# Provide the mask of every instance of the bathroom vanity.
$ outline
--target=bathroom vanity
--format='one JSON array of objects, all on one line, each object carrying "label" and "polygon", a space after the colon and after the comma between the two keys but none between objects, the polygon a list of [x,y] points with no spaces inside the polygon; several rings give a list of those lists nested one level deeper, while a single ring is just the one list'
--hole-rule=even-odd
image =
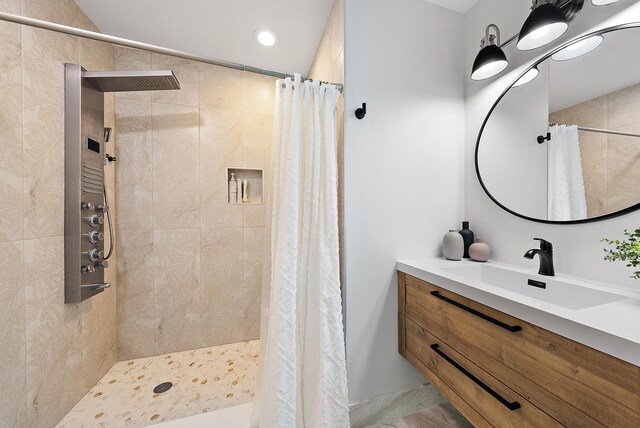
[{"label": "bathroom vanity", "polygon": [[552,278],[539,276],[532,271],[495,263],[452,262],[434,259],[398,263],[398,304],[399,352],[452,402],[465,417],[477,427],[519,427],[582,426],[631,427],[640,425],[640,296],[626,290],[560,276]]}]

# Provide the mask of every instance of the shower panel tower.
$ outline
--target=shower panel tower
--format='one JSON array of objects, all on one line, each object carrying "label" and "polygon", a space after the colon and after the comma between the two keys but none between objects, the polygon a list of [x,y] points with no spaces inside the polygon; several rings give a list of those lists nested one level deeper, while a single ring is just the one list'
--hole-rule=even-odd
[{"label": "shower panel tower", "polygon": [[[171,70],[89,72],[75,64],[65,64],[65,255],[65,303],[79,302],[99,293],[111,285],[103,280],[106,266],[104,242],[104,225],[108,212],[104,175],[105,155],[104,92],[163,90],[180,89],[179,83]],[[111,239],[109,245],[115,245]]]}]

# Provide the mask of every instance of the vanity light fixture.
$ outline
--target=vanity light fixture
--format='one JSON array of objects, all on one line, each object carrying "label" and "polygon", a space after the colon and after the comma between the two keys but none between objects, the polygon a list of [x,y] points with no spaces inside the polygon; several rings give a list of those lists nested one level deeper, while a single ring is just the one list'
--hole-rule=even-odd
[{"label": "vanity light fixture", "polygon": [[[499,74],[509,65],[508,61],[502,49],[513,41],[517,41],[516,45],[519,50],[532,50],[550,43],[560,37],[567,31],[569,23],[574,19],[581,10],[585,0],[532,0],[532,10],[522,27],[521,31],[500,44],[500,37],[498,27],[492,24],[487,27],[485,38],[482,40],[481,49],[474,62],[471,76],[472,80],[484,80]],[[603,2],[612,0],[591,0],[595,2]],[[495,35],[490,33],[491,28],[495,29]]]},{"label": "vanity light fixture", "polygon": [[539,71],[537,67],[537,66],[531,69],[527,72],[519,79],[513,84],[513,87],[518,87],[526,84],[532,81],[539,75]]},{"label": "vanity light fixture", "polygon": [[272,31],[265,29],[256,29],[254,32],[254,37],[261,45],[265,46],[270,47],[276,44],[278,40],[277,35]]},{"label": "vanity light fixture", "polygon": [[[481,41],[481,49],[475,59],[472,70],[471,80],[483,80],[494,76],[502,72],[509,65],[506,56],[500,46],[500,29],[494,24],[490,24],[486,29],[485,36]],[[491,34],[492,28],[495,34]]]},{"label": "vanity light fixture", "polygon": [[568,27],[568,20],[562,9],[557,5],[555,0],[533,0],[532,11],[523,25],[518,37],[517,48],[520,50],[531,50],[545,45],[557,39],[567,31]]},{"label": "vanity light fixture", "polygon": [[586,54],[592,51],[602,44],[604,38],[600,35],[596,35],[580,41],[576,42],[553,54],[551,58],[555,61],[564,61],[573,59]]},{"label": "vanity light fixture", "polygon": [[598,6],[602,6],[611,4],[616,2],[619,0],[592,0],[593,5]]}]

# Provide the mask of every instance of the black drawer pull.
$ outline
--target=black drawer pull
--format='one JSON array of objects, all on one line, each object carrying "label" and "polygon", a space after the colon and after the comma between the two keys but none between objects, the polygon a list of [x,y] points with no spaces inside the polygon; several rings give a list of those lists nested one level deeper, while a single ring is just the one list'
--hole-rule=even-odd
[{"label": "black drawer pull", "polygon": [[512,326],[469,307],[449,298],[444,296],[438,291],[432,291],[430,294],[455,306],[468,312],[511,332],[517,332],[522,330],[522,327],[518,325]]},{"label": "black drawer pull", "polygon": [[517,401],[510,402],[504,398],[479,379],[472,374],[459,364],[447,355],[440,349],[438,344],[431,344],[430,348],[440,356],[470,379],[511,411],[518,410],[521,406]]}]

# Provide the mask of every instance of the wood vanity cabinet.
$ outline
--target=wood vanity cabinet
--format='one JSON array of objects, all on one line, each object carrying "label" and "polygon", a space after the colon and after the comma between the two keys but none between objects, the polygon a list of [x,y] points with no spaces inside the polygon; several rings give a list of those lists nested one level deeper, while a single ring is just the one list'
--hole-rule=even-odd
[{"label": "wood vanity cabinet", "polygon": [[626,362],[406,274],[398,272],[398,304],[399,352],[417,369],[476,427],[640,427],[640,367]]}]

